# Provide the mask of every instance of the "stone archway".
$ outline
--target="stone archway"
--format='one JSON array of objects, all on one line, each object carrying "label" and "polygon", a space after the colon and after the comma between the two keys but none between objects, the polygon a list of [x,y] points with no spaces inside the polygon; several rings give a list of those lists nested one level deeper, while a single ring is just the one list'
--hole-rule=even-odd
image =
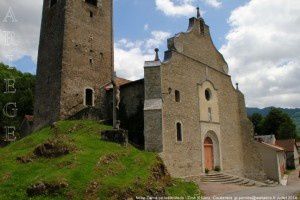
[{"label": "stone archway", "polygon": [[204,169],[212,170],[216,168],[214,167],[218,167],[221,168],[220,157],[220,152],[219,141],[217,136],[214,131],[209,131],[204,138],[203,145],[203,151],[204,149],[203,156],[203,161]]}]

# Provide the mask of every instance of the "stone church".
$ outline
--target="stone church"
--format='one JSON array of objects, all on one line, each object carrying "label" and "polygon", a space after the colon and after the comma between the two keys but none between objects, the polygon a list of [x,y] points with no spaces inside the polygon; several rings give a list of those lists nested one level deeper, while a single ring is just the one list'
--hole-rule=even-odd
[{"label": "stone church", "polygon": [[[189,19],[187,32],[178,33],[167,41],[168,50],[165,52],[163,60],[159,60],[157,50],[154,61],[146,61],[144,67],[144,79],[133,81],[118,78],[116,83],[120,86],[121,96],[119,115],[121,126],[129,130],[131,141],[142,146],[145,150],[158,152],[163,159],[170,173],[175,177],[181,177],[199,175],[207,169],[212,170],[218,167],[224,172],[254,179],[263,179],[265,175],[260,154],[257,150],[253,138],[253,131],[251,123],[247,117],[244,97],[239,89],[233,87],[231,77],[228,73],[228,66],[222,55],[216,48],[211,39],[209,27],[201,16],[198,9],[197,16]],[[35,129],[39,128],[59,120],[71,118],[79,113],[93,109],[97,110],[98,117],[104,119],[112,119],[112,92],[110,84],[114,73],[113,28],[113,0],[44,0],[43,13],[38,60],[36,96],[34,119]]]}]

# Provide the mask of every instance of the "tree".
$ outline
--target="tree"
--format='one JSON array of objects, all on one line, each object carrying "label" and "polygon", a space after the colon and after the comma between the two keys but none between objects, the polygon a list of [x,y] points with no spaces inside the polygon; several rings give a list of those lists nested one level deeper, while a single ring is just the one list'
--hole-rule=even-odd
[{"label": "tree", "polygon": [[254,130],[257,135],[263,135],[262,127],[263,125],[264,118],[261,114],[257,113],[254,113],[253,115],[248,118],[252,121],[252,122],[254,126]]},{"label": "tree", "polygon": [[293,121],[289,116],[289,115],[285,113],[281,110],[276,108],[272,108],[268,115],[266,117],[263,124],[263,131],[264,135],[275,135],[277,139],[288,139],[295,138],[296,134],[296,126]]},{"label": "tree", "polygon": [[287,116],[286,121],[280,125],[278,132],[278,139],[292,139],[296,138],[296,126],[292,120],[289,116]]},{"label": "tree", "polygon": [[[14,126],[18,128],[24,117],[24,115],[32,115],[33,113],[34,92],[35,82],[35,76],[31,74],[27,73],[23,73],[15,69],[9,69],[9,66],[0,63],[0,109],[1,107],[0,114],[0,134],[3,133],[3,126]],[[16,118],[9,118],[4,115],[2,111],[3,107],[10,102],[16,103],[18,111]],[[12,94],[6,94],[5,92],[6,88],[6,84],[5,79],[11,79],[15,80],[16,93]]]}]

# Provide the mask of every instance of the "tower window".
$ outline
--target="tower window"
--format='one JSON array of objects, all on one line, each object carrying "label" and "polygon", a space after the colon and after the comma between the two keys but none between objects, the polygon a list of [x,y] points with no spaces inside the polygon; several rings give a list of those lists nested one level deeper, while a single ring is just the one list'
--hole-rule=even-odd
[{"label": "tower window", "polygon": [[85,2],[92,5],[97,6],[97,0],[85,0]]},{"label": "tower window", "polygon": [[93,64],[93,59],[91,57],[89,60],[90,64]]},{"label": "tower window", "polygon": [[212,110],[209,106],[208,111],[208,118],[211,123],[212,120]]},{"label": "tower window", "polygon": [[178,122],[176,125],[177,133],[177,140],[178,142],[182,142],[182,124]]},{"label": "tower window", "polygon": [[93,13],[94,12],[90,11],[90,17],[93,18]]},{"label": "tower window", "polygon": [[54,6],[57,2],[57,0],[50,0],[50,8]]},{"label": "tower window", "polygon": [[206,89],[205,92],[205,97],[207,101],[211,100],[212,96],[211,91],[208,89]]},{"label": "tower window", "polygon": [[94,91],[91,89],[86,89],[85,92],[85,105],[88,106],[93,106],[94,104]]},{"label": "tower window", "polygon": [[175,90],[175,100],[176,102],[180,102],[181,100],[180,92],[177,90]]}]

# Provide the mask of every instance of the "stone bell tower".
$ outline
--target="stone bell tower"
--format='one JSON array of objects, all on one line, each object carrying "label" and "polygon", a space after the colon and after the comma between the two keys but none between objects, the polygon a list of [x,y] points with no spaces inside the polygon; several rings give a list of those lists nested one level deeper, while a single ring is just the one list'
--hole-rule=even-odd
[{"label": "stone bell tower", "polygon": [[101,108],[100,93],[100,87],[111,81],[113,69],[113,0],[44,0],[41,28],[38,59],[37,76],[34,111],[34,123],[35,129],[39,128],[61,119],[65,119],[88,107]]}]

